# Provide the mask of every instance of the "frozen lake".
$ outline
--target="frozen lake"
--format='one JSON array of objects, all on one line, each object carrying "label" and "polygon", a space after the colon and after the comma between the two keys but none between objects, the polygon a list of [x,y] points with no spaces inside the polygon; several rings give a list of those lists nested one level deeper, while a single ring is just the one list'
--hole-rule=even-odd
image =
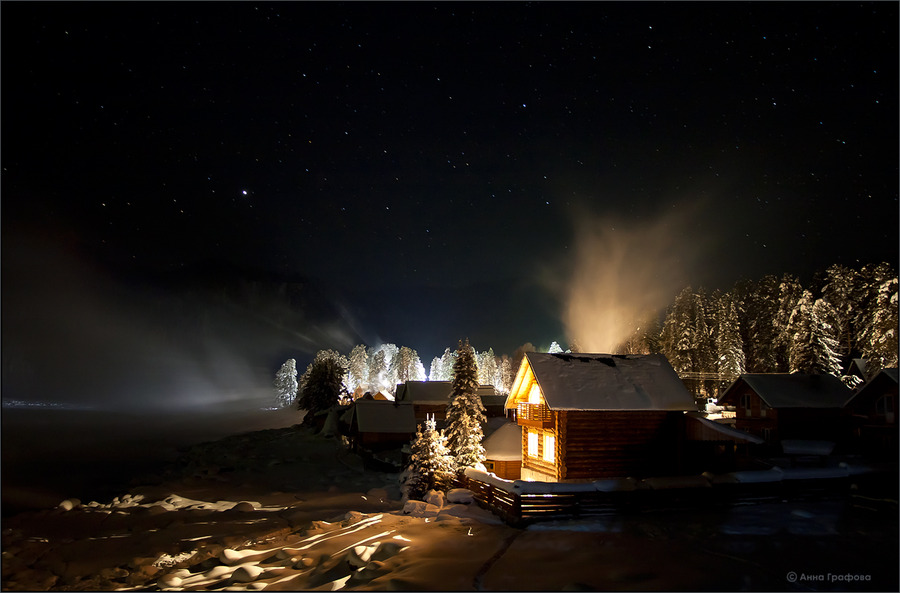
[{"label": "frozen lake", "polygon": [[24,509],[54,506],[69,496],[85,500],[109,498],[125,492],[130,479],[158,471],[165,463],[175,459],[178,447],[248,431],[286,427],[301,421],[301,413],[294,409],[276,410],[265,408],[271,404],[271,398],[255,397],[208,404],[169,408],[131,410],[30,407],[3,407],[2,416],[2,500],[4,515]]}]

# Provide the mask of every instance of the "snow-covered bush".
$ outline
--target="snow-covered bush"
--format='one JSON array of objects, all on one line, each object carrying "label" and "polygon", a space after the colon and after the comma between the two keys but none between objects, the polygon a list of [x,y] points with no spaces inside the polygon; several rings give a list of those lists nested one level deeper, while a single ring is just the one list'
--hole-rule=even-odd
[{"label": "snow-covered bush", "polygon": [[453,463],[446,445],[446,438],[442,431],[437,431],[435,421],[433,417],[425,421],[425,431],[420,424],[415,437],[411,445],[411,453],[409,463],[401,475],[401,489],[405,498],[410,499],[421,499],[430,490],[445,490],[449,487],[453,472]]}]

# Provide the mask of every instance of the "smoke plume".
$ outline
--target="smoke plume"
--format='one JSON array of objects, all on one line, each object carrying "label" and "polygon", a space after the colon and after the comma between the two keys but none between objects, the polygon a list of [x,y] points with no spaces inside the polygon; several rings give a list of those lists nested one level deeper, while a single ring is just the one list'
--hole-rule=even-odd
[{"label": "smoke plume", "polygon": [[570,344],[575,343],[581,352],[619,353],[624,342],[668,305],[680,289],[687,285],[699,253],[701,232],[697,227],[694,207],[687,207],[678,211],[639,221],[627,221],[608,216],[599,216],[584,212],[575,220],[575,256],[571,264],[569,280],[564,283],[562,319]]}]

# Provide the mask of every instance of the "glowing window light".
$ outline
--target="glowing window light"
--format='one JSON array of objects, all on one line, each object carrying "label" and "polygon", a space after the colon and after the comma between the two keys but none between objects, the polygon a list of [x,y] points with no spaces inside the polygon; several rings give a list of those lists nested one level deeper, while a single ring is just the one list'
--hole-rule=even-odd
[{"label": "glowing window light", "polygon": [[539,386],[535,383],[533,384],[528,397],[528,403],[537,405],[541,403],[541,394]]},{"label": "glowing window light", "polygon": [[538,433],[529,432],[528,435],[528,455],[531,457],[538,457]]},{"label": "glowing window light", "polygon": [[551,463],[555,462],[555,436],[544,434],[544,440],[543,457],[544,461],[551,462]]}]

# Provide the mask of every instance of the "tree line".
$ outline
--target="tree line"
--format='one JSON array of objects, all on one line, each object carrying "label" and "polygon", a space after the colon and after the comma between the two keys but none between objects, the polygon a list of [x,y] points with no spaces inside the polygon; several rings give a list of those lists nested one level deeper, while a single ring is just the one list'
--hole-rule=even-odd
[{"label": "tree line", "polygon": [[730,291],[684,288],[667,309],[661,323],[656,316],[640,325],[620,349],[622,353],[663,353],[674,367],[696,394],[711,395],[743,373],[793,373],[830,374],[841,378],[852,388],[863,380],[846,372],[852,359],[861,358],[866,361],[866,376],[871,377],[883,368],[897,367],[898,360],[898,280],[896,271],[887,263],[863,265],[857,269],[841,265],[833,265],[815,276],[810,285],[804,287],[796,276],[788,274],[738,281]]}]

